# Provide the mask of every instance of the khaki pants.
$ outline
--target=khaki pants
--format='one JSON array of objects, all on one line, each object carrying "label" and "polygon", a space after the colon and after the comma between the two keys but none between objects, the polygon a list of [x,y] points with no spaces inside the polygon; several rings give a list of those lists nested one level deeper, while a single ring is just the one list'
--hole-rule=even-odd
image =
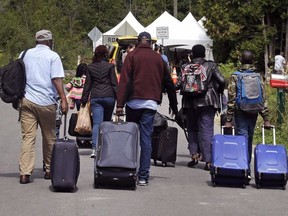
[{"label": "khaki pants", "polygon": [[31,175],[33,171],[34,167],[35,159],[35,144],[38,125],[40,126],[42,135],[42,140],[43,160],[45,164],[47,171],[50,171],[50,164],[52,151],[56,136],[55,134],[56,120],[56,105],[42,106],[35,104],[24,98],[22,101],[21,122],[22,140],[21,150],[20,154],[19,167],[20,175]]}]

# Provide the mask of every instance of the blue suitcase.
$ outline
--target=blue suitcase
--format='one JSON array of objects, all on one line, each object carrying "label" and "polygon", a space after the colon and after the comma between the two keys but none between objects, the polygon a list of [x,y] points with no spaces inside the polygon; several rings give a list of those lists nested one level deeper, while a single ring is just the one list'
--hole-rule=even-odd
[{"label": "blue suitcase", "polygon": [[250,171],[248,163],[248,147],[246,138],[244,136],[234,135],[234,127],[233,130],[233,135],[223,135],[224,127],[222,127],[222,134],[215,134],[212,140],[211,165],[211,180],[214,188],[216,184],[229,185],[240,185],[245,188],[248,181],[248,175]]},{"label": "blue suitcase", "polygon": [[262,125],[262,144],[257,145],[254,150],[254,166],[255,182],[258,189],[262,186],[267,186],[282,187],[283,190],[285,190],[287,181],[287,172],[288,174],[287,165],[287,152],[285,146],[283,145],[276,144],[276,136],[275,127],[271,126],[273,133],[273,145],[265,145],[265,129]]}]

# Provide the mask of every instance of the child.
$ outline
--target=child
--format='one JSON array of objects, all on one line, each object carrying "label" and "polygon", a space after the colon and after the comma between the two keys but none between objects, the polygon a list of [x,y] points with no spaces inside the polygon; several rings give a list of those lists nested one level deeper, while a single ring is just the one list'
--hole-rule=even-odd
[{"label": "child", "polygon": [[80,64],[79,64],[76,70],[76,75],[65,87],[68,92],[67,98],[69,102],[70,108],[70,109],[74,109],[76,103],[77,112],[78,111],[79,111],[81,103],[80,100],[82,96],[82,92],[84,87],[86,75],[87,65],[84,63]]}]

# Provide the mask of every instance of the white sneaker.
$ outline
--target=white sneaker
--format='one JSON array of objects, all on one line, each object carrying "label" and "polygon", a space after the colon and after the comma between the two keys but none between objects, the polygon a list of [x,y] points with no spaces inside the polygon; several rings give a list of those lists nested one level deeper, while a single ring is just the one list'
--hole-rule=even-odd
[{"label": "white sneaker", "polygon": [[147,186],[148,185],[148,181],[142,179],[138,181],[138,185],[141,186]]},{"label": "white sneaker", "polygon": [[94,147],[92,150],[92,155],[91,153],[90,158],[95,158],[96,156],[96,151]]}]

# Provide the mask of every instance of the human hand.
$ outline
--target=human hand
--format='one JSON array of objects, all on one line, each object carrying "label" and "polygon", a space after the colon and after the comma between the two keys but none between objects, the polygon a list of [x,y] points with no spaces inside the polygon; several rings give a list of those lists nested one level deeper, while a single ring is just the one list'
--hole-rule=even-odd
[{"label": "human hand", "polygon": [[228,120],[224,125],[224,127],[231,128],[232,126],[232,121],[228,122]]},{"label": "human hand", "polygon": [[61,110],[63,114],[67,114],[68,112],[68,105],[67,100],[61,100]]},{"label": "human hand", "polygon": [[118,107],[116,110],[116,115],[119,116],[123,116],[124,114],[123,108],[122,107]]},{"label": "human hand", "polygon": [[269,129],[271,129],[271,126],[270,121],[266,120],[268,121],[264,121],[264,128]]}]

